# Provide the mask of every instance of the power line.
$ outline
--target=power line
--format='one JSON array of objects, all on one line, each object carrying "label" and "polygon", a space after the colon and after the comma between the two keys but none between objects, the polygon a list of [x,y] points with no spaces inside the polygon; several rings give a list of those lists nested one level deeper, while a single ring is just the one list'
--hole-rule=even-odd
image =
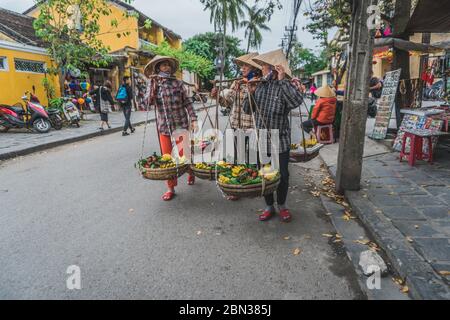
[{"label": "power line", "polygon": [[296,34],[298,30],[297,20],[303,0],[294,0],[293,7],[293,12],[292,19],[290,25],[290,26],[285,27],[285,30],[289,39],[287,44],[286,55],[288,58],[289,56],[291,51],[294,43],[296,40]]}]

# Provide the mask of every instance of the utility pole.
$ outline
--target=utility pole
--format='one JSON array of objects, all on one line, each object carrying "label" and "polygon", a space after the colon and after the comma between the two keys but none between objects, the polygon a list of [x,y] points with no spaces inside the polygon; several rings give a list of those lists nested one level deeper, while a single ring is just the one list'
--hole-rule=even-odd
[{"label": "utility pole", "polygon": [[285,26],[285,31],[288,32],[288,38],[289,38],[287,46],[286,55],[289,58],[290,53],[292,49],[294,42],[296,33],[298,30],[297,22],[297,18],[299,14],[301,5],[303,1],[304,0],[294,0],[294,4],[293,19],[292,26],[286,27]]},{"label": "utility pole", "polygon": [[376,3],[376,0],[356,0],[352,2],[352,15],[351,32],[349,48],[349,68],[347,80],[341,129],[342,134],[339,147],[338,164],[336,176],[336,189],[340,194],[347,190],[355,191],[360,189],[361,178],[367,116],[370,76],[370,71],[372,67],[373,56],[374,30],[369,30],[368,22],[369,18],[368,7]]}]

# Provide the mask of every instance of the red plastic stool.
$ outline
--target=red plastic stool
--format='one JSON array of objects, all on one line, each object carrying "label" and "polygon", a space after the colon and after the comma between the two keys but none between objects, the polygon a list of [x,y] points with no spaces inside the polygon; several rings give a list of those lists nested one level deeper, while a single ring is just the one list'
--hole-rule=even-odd
[{"label": "red plastic stool", "polygon": [[[433,162],[433,150],[432,135],[427,136],[425,135],[419,135],[412,132],[405,132],[403,138],[402,149],[400,153],[400,162],[402,162],[403,158],[407,158],[410,166],[414,166],[416,160],[427,160],[431,165]],[[429,147],[428,149],[428,153],[426,154],[423,153],[423,142],[425,138],[428,142]],[[408,137],[410,140],[410,153],[406,153],[406,144]]]},{"label": "red plastic stool", "polygon": [[335,142],[334,137],[333,126],[334,125],[331,124],[327,125],[320,125],[315,128],[315,133],[319,144],[332,144]]}]

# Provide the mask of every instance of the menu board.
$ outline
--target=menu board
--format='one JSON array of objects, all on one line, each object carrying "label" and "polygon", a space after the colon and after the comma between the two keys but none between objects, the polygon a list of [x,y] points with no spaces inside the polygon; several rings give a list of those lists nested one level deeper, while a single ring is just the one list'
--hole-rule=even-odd
[{"label": "menu board", "polygon": [[375,122],[374,130],[372,134],[371,138],[379,140],[385,139],[387,134],[392,113],[393,108],[395,104],[395,100],[399,83],[401,73],[401,69],[386,73],[385,79],[383,83],[383,88],[381,97],[378,101],[377,106],[377,114]]}]

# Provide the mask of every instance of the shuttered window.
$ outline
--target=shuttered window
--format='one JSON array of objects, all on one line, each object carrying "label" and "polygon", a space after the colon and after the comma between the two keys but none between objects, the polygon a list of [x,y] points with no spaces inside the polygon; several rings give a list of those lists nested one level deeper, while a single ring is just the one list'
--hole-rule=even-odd
[{"label": "shuttered window", "polygon": [[28,72],[37,73],[44,73],[46,72],[45,63],[43,62],[34,61],[18,59],[15,59],[15,67],[16,71]]}]

